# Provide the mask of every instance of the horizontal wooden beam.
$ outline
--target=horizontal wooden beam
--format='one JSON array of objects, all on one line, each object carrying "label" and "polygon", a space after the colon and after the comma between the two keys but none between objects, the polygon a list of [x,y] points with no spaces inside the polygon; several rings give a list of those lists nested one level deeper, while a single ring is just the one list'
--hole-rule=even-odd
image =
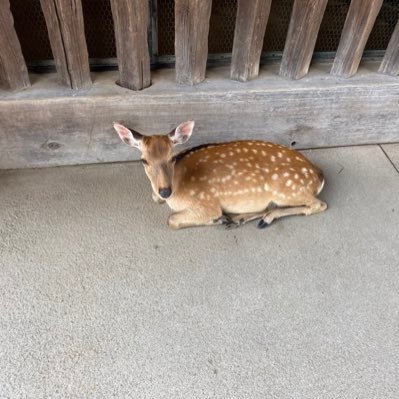
[{"label": "horizontal wooden beam", "polygon": [[337,51],[332,68],[331,74],[347,78],[352,76],[357,72],[367,41],[384,0],[352,0],[349,9],[346,19]]},{"label": "horizontal wooden beam", "polygon": [[24,58],[22,54],[21,48],[14,26],[13,17],[11,13],[9,0],[0,0],[0,82],[12,90],[22,89],[30,86],[30,82],[27,69]]},{"label": "horizontal wooden beam", "polygon": [[151,82],[150,77],[150,61],[148,45],[148,38],[149,4],[148,0],[111,0],[111,6],[114,23],[115,36],[119,73],[119,78],[118,83],[122,86],[134,90],[140,90],[149,86]]},{"label": "horizontal wooden beam", "polygon": [[393,76],[399,75],[399,21],[398,21],[392,35],[385,54],[383,60],[378,72]]},{"label": "horizontal wooden beam", "polygon": [[91,82],[87,48],[84,30],[84,24],[81,0],[40,0],[41,5],[46,22],[51,46],[58,74],[61,82],[73,89],[79,89],[89,87]]},{"label": "horizontal wooden beam", "polygon": [[231,78],[235,80],[244,81],[250,80],[258,76],[261,53],[262,53],[263,41],[267,23],[269,17],[271,5],[271,0],[238,0],[237,13],[232,54],[231,73]]},{"label": "horizontal wooden beam", "polygon": [[212,0],[175,0],[175,31],[176,81],[181,84],[195,85],[201,82],[205,79],[206,66],[208,53],[208,42],[209,26],[212,4]]},{"label": "horizontal wooden beam", "polygon": [[319,30],[327,4],[327,0],[295,0],[291,16],[290,23],[281,63],[280,74],[281,76],[292,79],[299,79],[305,76],[308,72]]},{"label": "horizontal wooden beam", "polygon": [[193,88],[182,88],[174,83],[174,70],[158,70],[154,84],[145,91],[133,92],[114,85],[118,75],[117,71],[94,74],[96,83],[90,90],[75,93],[54,84],[54,74],[35,76],[35,86],[16,93],[0,91],[0,168],[20,168],[134,160],[139,158],[139,152],[133,150],[121,142],[112,127],[112,121],[119,121],[145,134],[167,133],[180,122],[190,119],[196,120],[195,133],[187,146],[210,142],[250,138],[270,140],[287,145],[295,142],[295,148],[307,148],[376,143],[399,142],[399,115],[398,111],[399,81],[383,74],[369,73],[370,70],[378,71],[379,62],[365,64],[356,76],[344,83],[328,73],[330,65],[324,63],[316,64],[305,80],[297,80],[294,86],[290,80],[283,80],[277,76],[279,65],[270,65],[267,72],[262,70],[257,79],[242,85],[228,79],[229,67],[210,69],[207,84]]}]

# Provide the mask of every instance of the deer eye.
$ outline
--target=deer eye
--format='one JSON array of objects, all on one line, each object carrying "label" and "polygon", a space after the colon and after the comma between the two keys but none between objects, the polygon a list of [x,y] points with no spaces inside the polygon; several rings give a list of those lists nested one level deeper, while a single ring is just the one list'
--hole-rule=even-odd
[{"label": "deer eye", "polygon": [[148,161],[145,159],[141,159],[142,164],[147,165],[148,165]]}]

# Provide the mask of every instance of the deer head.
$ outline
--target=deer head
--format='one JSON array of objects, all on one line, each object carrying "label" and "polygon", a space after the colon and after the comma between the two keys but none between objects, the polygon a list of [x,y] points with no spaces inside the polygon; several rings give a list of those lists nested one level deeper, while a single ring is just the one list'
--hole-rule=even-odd
[{"label": "deer head", "polygon": [[114,127],[122,141],[126,144],[141,151],[141,159],[146,173],[151,183],[154,193],[162,199],[168,199],[173,193],[173,181],[175,160],[173,152],[174,146],[185,143],[190,137],[193,131],[194,125],[194,121],[188,121],[182,123],[168,134],[164,135],[158,135],[146,136],[134,130],[128,128],[118,123],[114,122]]}]

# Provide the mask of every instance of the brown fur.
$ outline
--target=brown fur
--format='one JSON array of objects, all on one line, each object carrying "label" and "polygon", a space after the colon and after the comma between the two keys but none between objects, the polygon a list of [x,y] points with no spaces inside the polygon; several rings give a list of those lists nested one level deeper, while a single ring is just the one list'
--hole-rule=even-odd
[{"label": "brown fur", "polygon": [[[169,218],[169,225],[173,228],[178,228],[202,224],[212,224],[224,213],[235,214],[231,221],[241,223],[261,217],[270,224],[274,219],[291,214],[308,214],[324,210],[327,206],[315,197],[322,185],[324,179],[321,170],[297,151],[275,144],[258,141],[238,141],[234,142],[211,145],[186,153],[175,166],[172,182],[173,195],[166,201],[176,213]],[[172,165],[171,149],[165,150],[164,141],[157,146],[151,141],[148,148],[144,150],[143,157],[151,157],[156,146],[159,151],[153,162]],[[145,166],[155,192],[165,184],[165,179],[159,177],[159,169]],[[293,207],[288,210],[282,209],[265,211],[271,201],[281,207]],[[163,151],[163,156],[159,157]]]},{"label": "brown fur", "polygon": [[328,206],[317,198],[324,185],[323,172],[298,151],[276,144],[253,140],[214,144],[210,144],[185,151],[177,156],[173,156],[173,146],[184,143],[191,135],[194,125],[193,120],[181,124],[167,136],[143,136],[136,132],[134,136],[131,131],[116,122],[114,126],[123,141],[132,146],[140,149],[145,170],[153,189],[153,199],[157,202],[166,202],[174,212],[169,218],[168,225],[175,229],[192,226],[226,223],[238,225],[261,217],[260,228],[264,227],[280,217],[300,214],[307,215],[324,211]]}]

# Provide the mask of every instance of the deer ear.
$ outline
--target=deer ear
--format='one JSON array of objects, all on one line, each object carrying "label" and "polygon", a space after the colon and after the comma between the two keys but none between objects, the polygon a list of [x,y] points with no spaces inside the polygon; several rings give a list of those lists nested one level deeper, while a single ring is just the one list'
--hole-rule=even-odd
[{"label": "deer ear", "polygon": [[143,135],[133,130],[131,130],[122,125],[118,123],[114,122],[113,125],[114,128],[117,132],[122,141],[126,144],[133,147],[140,148],[141,143],[142,141]]},{"label": "deer ear", "polygon": [[173,144],[173,145],[182,144],[186,142],[190,137],[193,131],[194,125],[195,125],[194,121],[188,121],[180,124],[175,130],[170,133],[169,132],[169,137]]}]

